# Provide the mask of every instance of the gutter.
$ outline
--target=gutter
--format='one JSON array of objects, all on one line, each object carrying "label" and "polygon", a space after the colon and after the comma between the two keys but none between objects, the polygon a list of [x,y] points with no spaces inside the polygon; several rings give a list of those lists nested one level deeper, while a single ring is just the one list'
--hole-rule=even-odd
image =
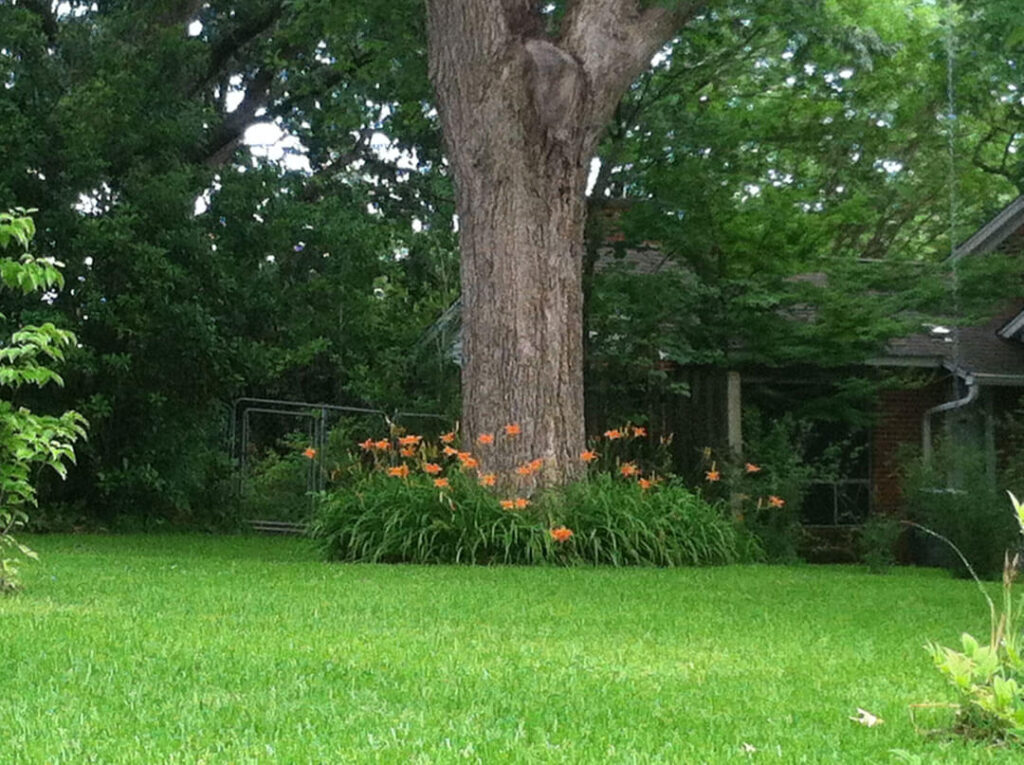
[{"label": "gutter", "polygon": [[980,389],[974,376],[968,373],[964,379],[968,391],[963,397],[942,403],[929,409],[924,413],[922,423],[922,456],[925,464],[930,464],[932,456],[932,436],[931,417],[935,414],[951,411],[965,407],[974,402],[978,397]]}]

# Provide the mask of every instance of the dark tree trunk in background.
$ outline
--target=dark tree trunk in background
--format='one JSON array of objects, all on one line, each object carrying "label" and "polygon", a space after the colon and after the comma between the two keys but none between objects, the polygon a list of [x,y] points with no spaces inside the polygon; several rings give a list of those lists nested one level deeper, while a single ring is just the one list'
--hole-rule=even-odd
[{"label": "dark tree trunk in background", "polygon": [[545,32],[546,20],[534,0],[427,0],[431,76],[435,86],[448,155],[454,172],[460,230],[463,346],[463,434],[467,441],[512,421],[523,426],[520,437],[498,440],[492,465],[501,471],[536,457],[545,460],[539,483],[549,486],[570,480],[581,473],[580,452],[584,447],[582,335],[582,270],[585,190],[589,161],[603,129],[621,95],[683,20],[683,13],[659,7],[642,10],[637,0],[578,0],[571,2],[557,37]]}]

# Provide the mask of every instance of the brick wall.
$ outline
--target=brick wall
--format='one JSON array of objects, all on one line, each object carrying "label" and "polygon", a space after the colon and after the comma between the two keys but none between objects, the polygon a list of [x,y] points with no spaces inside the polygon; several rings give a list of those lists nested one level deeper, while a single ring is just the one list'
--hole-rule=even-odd
[{"label": "brick wall", "polygon": [[908,445],[920,447],[923,416],[928,409],[953,398],[949,378],[944,378],[926,386],[907,390],[885,390],[880,393],[877,405],[877,416],[872,435],[872,462],[871,469],[874,513],[896,514],[900,512],[902,503],[899,474],[901,447]]}]

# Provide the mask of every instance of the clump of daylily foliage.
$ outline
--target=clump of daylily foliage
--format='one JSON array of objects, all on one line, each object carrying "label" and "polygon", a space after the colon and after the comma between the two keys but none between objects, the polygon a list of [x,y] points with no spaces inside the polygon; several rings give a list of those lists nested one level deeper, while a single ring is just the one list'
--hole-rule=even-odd
[{"label": "clump of daylily foliage", "polygon": [[[520,437],[525,426],[511,422],[477,436],[470,448],[454,430],[434,439],[399,431],[386,438],[370,438],[358,444],[360,458],[350,463],[348,477],[320,495],[311,531],[330,560],[432,563],[517,564],[541,563],[679,566],[725,563],[748,557],[752,549],[728,500],[709,500],[655,465],[667,440],[652,443],[644,427],[631,425],[606,431],[578,455],[587,468],[587,478],[559,489],[535,490],[535,474],[545,467],[541,457],[523,462],[506,475],[491,469],[489,456],[502,440]],[[712,489],[716,479],[710,469],[707,478]]]}]

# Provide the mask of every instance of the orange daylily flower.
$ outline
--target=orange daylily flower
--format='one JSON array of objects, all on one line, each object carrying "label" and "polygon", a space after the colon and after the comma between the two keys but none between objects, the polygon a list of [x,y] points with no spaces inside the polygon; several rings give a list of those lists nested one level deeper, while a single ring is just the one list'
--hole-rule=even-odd
[{"label": "orange daylily flower", "polygon": [[416,452],[415,448],[411,447],[401,447],[400,452],[401,456],[406,457],[411,457],[415,456]]},{"label": "orange daylily flower", "polygon": [[515,498],[515,505],[516,509],[524,509],[530,504],[530,500],[525,498]]},{"label": "orange daylily flower", "polygon": [[509,510],[514,509],[516,503],[512,500],[500,500],[499,503],[502,509]]},{"label": "orange daylily flower", "polygon": [[748,474],[754,474],[759,472],[763,469],[761,467],[748,461],[745,465],[745,472]]},{"label": "orange daylily flower", "polygon": [[469,453],[464,452],[458,454],[459,459],[463,467],[467,469],[471,469],[479,467],[479,463],[477,459],[471,456]]},{"label": "orange daylily flower", "polygon": [[440,437],[440,441],[445,444],[450,444],[454,442],[456,435],[454,431],[453,431],[442,434]]},{"label": "orange daylily flower", "polygon": [[781,508],[787,503],[782,498],[775,495],[770,495],[768,498],[768,503],[770,507]]},{"label": "orange daylily flower", "polygon": [[521,429],[520,425],[515,423],[511,423],[504,426],[504,431],[507,436],[513,436],[521,434]]},{"label": "orange daylily flower", "polygon": [[307,447],[303,452],[303,456],[309,459],[315,459],[317,452],[317,450],[311,447]]},{"label": "orange daylily flower", "polygon": [[449,482],[447,478],[443,477],[434,479],[433,483],[435,487],[440,488],[445,488],[449,487]]},{"label": "orange daylily flower", "polygon": [[480,485],[485,486],[495,486],[496,482],[496,475],[492,473],[488,473],[480,476],[479,481]]},{"label": "orange daylily flower", "polygon": [[626,463],[621,465],[620,469],[620,473],[625,477],[636,475],[639,473],[639,469],[637,467],[634,463]]},{"label": "orange daylily flower", "polygon": [[389,476],[394,477],[406,478],[409,474],[409,466],[404,464],[400,466],[388,468],[387,473]]},{"label": "orange daylily flower", "polygon": [[710,482],[716,482],[721,479],[721,475],[719,471],[713,467],[712,469],[706,472],[706,480]]},{"label": "orange daylily flower", "polygon": [[374,448],[381,450],[388,450],[391,448],[391,444],[390,440],[386,439],[382,439],[373,443]]},{"label": "orange daylily flower", "polygon": [[529,463],[518,466],[515,470],[516,473],[521,476],[527,476],[531,475],[534,471],[531,465]]},{"label": "orange daylily flower", "polygon": [[459,454],[458,450],[450,446],[445,446],[442,451],[445,456],[453,456]]},{"label": "orange daylily flower", "polygon": [[638,478],[638,484],[642,490],[647,491],[653,486],[653,482],[651,480],[644,478]]},{"label": "orange daylily flower", "polygon": [[639,426],[634,426],[632,429],[633,437],[643,437],[647,435],[647,431],[645,427]]},{"label": "orange daylily flower", "polygon": [[369,438],[364,441],[358,444],[363,450],[369,451],[373,449],[375,444],[372,438]]},{"label": "orange daylily flower", "polygon": [[588,463],[594,460],[598,459],[599,455],[596,451],[589,450],[585,450],[580,453],[580,459],[583,461]]},{"label": "orange daylily flower", "polygon": [[443,469],[442,466],[436,463],[425,463],[423,467],[423,471],[431,475],[436,475],[442,472]]},{"label": "orange daylily flower", "polygon": [[422,440],[422,436],[418,435],[407,435],[398,439],[398,445],[408,447],[418,445]]},{"label": "orange daylily flower", "polygon": [[541,457],[536,459],[532,460],[529,464],[532,470],[536,471],[540,470],[543,466],[544,461]]},{"label": "orange daylily flower", "polygon": [[610,429],[612,430],[605,431],[603,435],[610,440],[614,440],[618,439],[622,437],[622,432],[618,429]]},{"label": "orange daylily flower", "polygon": [[551,538],[560,543],[566,541],[573,536],[573,531],[563,526],[561,526],[550,530]]},{"label": "orange daylily flower", "polygon": [[482,445],[488,445],[494,442],[494,433],[483,433],[478,436],[477,442]]}]

